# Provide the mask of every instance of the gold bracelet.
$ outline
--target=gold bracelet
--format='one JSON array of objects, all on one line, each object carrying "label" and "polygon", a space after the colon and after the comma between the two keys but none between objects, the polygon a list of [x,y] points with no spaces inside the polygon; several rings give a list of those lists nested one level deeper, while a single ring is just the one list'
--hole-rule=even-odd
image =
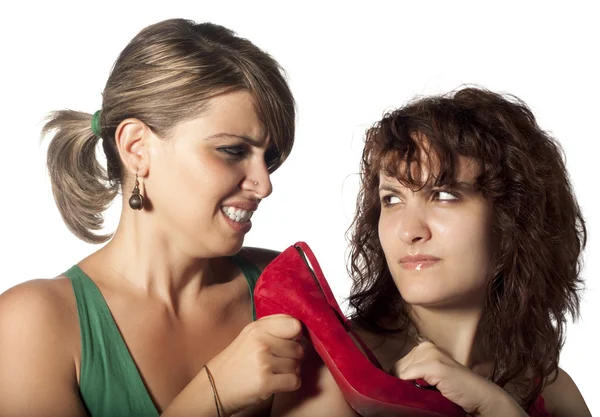
[{"label": "gold bracelet", "polygon": [[220,401],[218,395],[214,382],[212,375],[208,368],[206,364],[205,363],[204,368],[205,370],[210,384],[217,412],[217,417],[221,417],[220,407],[219,405]]}]

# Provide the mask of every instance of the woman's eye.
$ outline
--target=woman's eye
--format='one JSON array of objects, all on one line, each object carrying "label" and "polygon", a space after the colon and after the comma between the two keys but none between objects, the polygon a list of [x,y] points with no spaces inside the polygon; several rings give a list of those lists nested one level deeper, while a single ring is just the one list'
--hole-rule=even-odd
[{"label": "woman's eye", "polygon": [[453,193],[446,191],[436,191],[434,194],[434,199],[440,201],[449,201],[458,200],[458,197]]},{"label": "woman's eye", "polygon": [[234,157],[239,158],[243,157],[246,153],[247,151],[244,147],[238,146],[231,146],[227,147],[224,147],[218,148],[218,151],[227,155]]},{"label": "woman's eye", "polygon": [[400,202],[401,201],[397,196],[391,195],[386,195],[388,196],[383,196],[381,200],[383,205],[386,206],[388,206],[396,204]]}]

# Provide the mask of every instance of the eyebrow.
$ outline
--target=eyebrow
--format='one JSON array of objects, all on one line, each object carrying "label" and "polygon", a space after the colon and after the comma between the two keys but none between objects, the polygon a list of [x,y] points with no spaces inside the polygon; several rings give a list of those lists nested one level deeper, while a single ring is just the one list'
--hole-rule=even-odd
[{"label": "eyebrow", "polygon": [[394,193],[403,194],[400,188],[397,187],[390,184],[382,184],[379,188],[379,192],[384,191],[389,191]]},{"label": "eyebrow", "polygon": [[205,140],[212,140],[224,138],[235,138],[240,139],[252,146],[257,147],[261,147],[264,142],[247,136],[228,133],[218,133],[206,137]]},{"label": "eyebrow", "polygon": [[[456,188],[457,190],[461,190],[466,192],[473,191],[475,187],[475,184],[462,181],[452,184],[450,188]],[[390,184],[382,184],[379,188],[379,192],[384,191],[390,191],[396,193],[403,194],[402,190],[398,187]],[[431,185],[426,185],[421,189],[425,191],[439,188]],[[443,188],[445,187],[440,187]]]}]

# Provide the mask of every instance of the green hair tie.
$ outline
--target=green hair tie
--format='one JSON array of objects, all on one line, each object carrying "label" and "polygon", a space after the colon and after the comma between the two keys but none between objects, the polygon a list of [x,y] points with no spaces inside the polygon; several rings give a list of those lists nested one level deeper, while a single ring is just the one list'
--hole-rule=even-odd
[{"label": "green hair tie", "polygon": [[91,125],[91,127],[93,134],[100,138],[102,128],[101,130],[100,118],[101,110],[97,110],[94,114],[92,118]]}]

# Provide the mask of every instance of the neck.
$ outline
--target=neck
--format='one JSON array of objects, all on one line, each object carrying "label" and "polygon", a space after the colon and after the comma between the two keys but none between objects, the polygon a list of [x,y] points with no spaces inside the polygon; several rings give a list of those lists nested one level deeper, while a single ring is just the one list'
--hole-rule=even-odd
[{"label": "neck", "polygon": [[197,297],[205,288],[218,283],[214,271],[223,269],[223,258],[201,258],[195,257],[184,251],[185,244],[177,245],[178,239],[171,234],[167,234],[152,218],[152,214],[144,211],[133,212],[129,207],[124,207],[118,229],[109,243],[97,253],[97,263],[113,277],[122,282],[129,282],[139,290],[159,299],[176,309],[176,305],[181,303],[183,298]]},{"label": "neck", "polygon": [[433,343],[441,350],[458,362],[471,369],[485,367],[484,358],[485,354],[477,342],[476,337],[483,310],[480,306],[465,306],[453,308],[432,308],[420,306],[412,306],[411,318],[419,335],[423,336]]}]

